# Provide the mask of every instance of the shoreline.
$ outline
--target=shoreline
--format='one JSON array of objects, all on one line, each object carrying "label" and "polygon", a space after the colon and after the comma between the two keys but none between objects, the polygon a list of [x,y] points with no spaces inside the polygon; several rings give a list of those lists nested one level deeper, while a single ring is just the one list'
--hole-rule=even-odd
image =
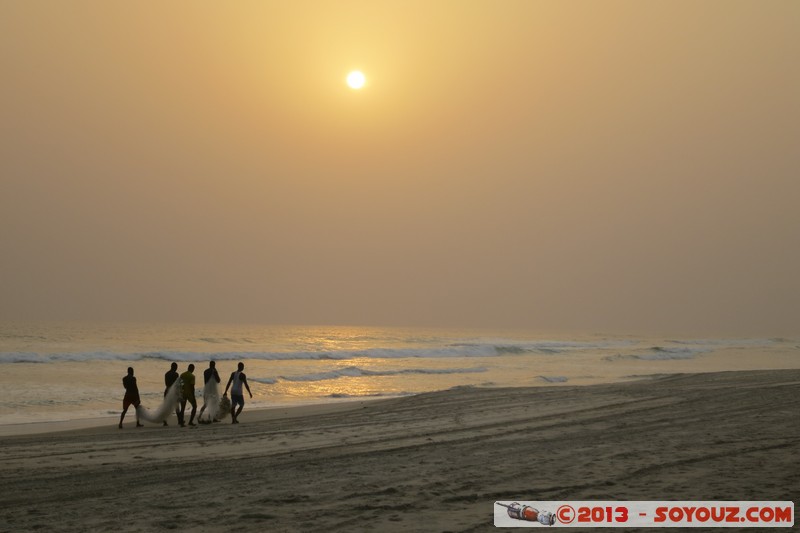
[{"label": "shoreline", "polygon": [[[0,439],[10,437],[37,435],[56,433],[66,433],[88,431],[100,428],[112,428],[119,431],[117,426],[121,412],[114,415],[102,416],[69,420],[0,424]],[[259,422],[278,418],[312,416],[316,414],[348,409],[348,404],[360,404],[366,402],[382,401],[395,399],[395,397],[367,397],[363,398],[350,398],[329,402],[277,405],[270,407],[245,408],[242,413]],[[131,408],[126,415],[123,425],[125,430],[130,429],[135,431],[135,414]],[[142,421],[144,427],[139,429],[162,429],[162,425]],[[177,427],[177,421],[174,415],[167,420],[171,427]],[[226,419],[214,426],[231,424],[229,415]]]},{"label": "shoreline", "polygon": [[44,529],[64,531],[156,531],[187,527],[204,531],[229,531],[233,528],[303,532],[323,527],[327,531],[493,531],[494,501],[631,500],[790,501],[800,492],[800,475],[795,458],[800,454],[800,369],[670,375],[651,380],[584,386],[505,388],[464,387],[398,398],[308,407],[243,411],[240,424],[214,424],[184,429],[99,427],[0,439],[0,531]]},{"label": "shoreline", "polygon": [[[753,372],[737,370],[725,371],[710,370],[693,372],[678,372],[629,375],[606,381],[586,383],[556,382],[545,382],[517,387],[469,385],[459,385],[446,389],[385,396],[370,396],[308,400],[296,403],[276,404],[266,407],[246,407],[242,413],[258,423],[279,418],[312,416],[330,411],[354,409],[367,402],[384,402],[430,394],[440,394],[458,390],[481,389],[491,390],[498,389],[543,390],[563,388],[581,388],[649,382],[672,378],[677,376]],[[57,433],[77,432],[107,427],[119,431],[117,426],[121,411],[112,415],[62,420],[22,422],[0,424],[0,438]],[[124,423],[124,429],[135,429],[135,414],[132,407],[127,414]],[[755,372],[794,372],[797,368],[756,370]],[[143,421],[144,426],[142,430],[157,428],[162,429],[162,425]],[[177,426],[177,419],[171,415],[167,420],[171,427]],[[215,426],[230,424],[230,416]]]},{"label": "shoreline", "polygon": [[[444,393],[451,390],[466,389],[506,389],[510,387],[503,387],[472,385],[459,385],[449,389],[387,396],[371,396],[328,399],[324,401],[308,401],[300,403],[278,404],[268,407],[245,408],[244,413],[259,422],[272,419],[277,411],[283,412],[279,418],[311,416],[318,413],[331,411],[347,410],[349,404],[362,404],[366,402],[382,402],[428,394]],[[106,427],[117,429],[120,412],[112,415],[64,420],[24,422],[0,424],[0,438],[87,430]],[[564,387],[585,387],[657,380],[682,373],[656,373],[652,374],[633,375],[600,383],[579,384],[552,382],[544,382],[523,387],[511,387],[523,389],[544,389]],[[134,425],[135,415],[131,408],[125,418],[124,429],[135,429]],[[144,428],[162,428],[161,424],[154,424],[143,421]],[[171,415],[167,422],[172,426],[177,426],[177,420]],[[219,424],[230,424],[229,416]]]},{"label": "shoreline", "polygon": [[[537,334],[526,338],[491,337],[471,338],[462,332],[443,332],[443,337],[434,339],[421,335],[419,339],[405,338],[403,346],[416,339],[424,357],[405,357],[415,352],[392,352],[399,340],[380,330],[367,341],[377,351],[364,359],[345,353],[344,359],[303,359],[300,343],[293,337],[285,339],[294,349],[290,360],[245,360],[255,397],[246,403],[248,409],[393,398],[461,386],[492,387],[578,386],[649,379],[666,374],[742,370],[800,368],[798,343],[784,339],[768,340],[627,338],[603,335],[585,335],[556,342]],[[103,424],[103,418],[118,420],[122,405],[120,377],[130,362],[104,359],[102,354],[89,351],[88,345],[100,351],[102,337],[98,331],[88,344],[76,343],[62,347],[69,355],[50,364],[26,363],[3,364],[4,380],[0,410],[0,435],[37,434]],[[134,364],[143,406],[158,408],[163,398],[164,359],[142,359]],[[119,339],[119,351],[133,349],[132,341],[153,343],[153,337],[125,329],[126,338]],[[158,331],[154,338],[162,340],[170,348],[177,331]],[[349,341],[345,331],[334,331],[340,349]],[[255,340],[278,349],[276,341],[254,336]],[[493,352],[493,356],[474,356],[473,350]],[[197,361],[200,354],[189,349],[187,358]],[[335,356],[336,346],[325,347]],[[51,332],[47,339],[55,340],[59,337]],[[447,351],[456,348],[456,356]]]}]

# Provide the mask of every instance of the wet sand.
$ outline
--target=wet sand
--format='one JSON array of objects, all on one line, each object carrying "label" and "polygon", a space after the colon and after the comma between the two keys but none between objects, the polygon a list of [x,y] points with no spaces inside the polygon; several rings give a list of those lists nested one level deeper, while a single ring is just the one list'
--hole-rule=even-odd
[{"label": "wet sand", "polygon": [[131,412],[122,431],[112,419],[109,425],[68,431],[0,437],[0,531],[148,531],[192,529],[198,531],[493,531],[493,502],[500,500],[796,500],[800,489],[800,370],[679,374],[627,383],[529,388],[464,388],[397,399],[258,411],[245,409],[238,425],[223,423],[188,428],[149,426],[137,429]]}]

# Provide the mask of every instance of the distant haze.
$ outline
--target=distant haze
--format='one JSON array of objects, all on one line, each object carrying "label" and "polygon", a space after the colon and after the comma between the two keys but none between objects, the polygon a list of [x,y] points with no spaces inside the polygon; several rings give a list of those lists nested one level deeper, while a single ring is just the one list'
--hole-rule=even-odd
[{"label": "distant haze", "polygon": [[[492,327],[747,335],[794,335],[800,328],[800,2],[723,0],[696,2],[366,1],[138,2],[6,0],[0,3],[0,320],[109,320]],[[359,92],[347,88],[344,77],[355,68],[365,73],[368,85]]]}]

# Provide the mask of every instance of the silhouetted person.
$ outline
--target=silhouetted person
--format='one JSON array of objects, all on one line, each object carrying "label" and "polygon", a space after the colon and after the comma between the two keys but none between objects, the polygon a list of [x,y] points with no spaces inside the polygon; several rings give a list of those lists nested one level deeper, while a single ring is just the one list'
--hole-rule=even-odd
[{"label": "silhouetted person", "polygon": [[221,382],[219,375],[215,367],[215,361],[209,361],[209,368],[204,371],[204,384],[207,383],[213,377],[217,383]]},{"label": "silhouetted person", "polygon": [[[136,409],[140,404],[140,397],[133,368],[129,366],[126,376],[122,378],[122,382],[125,389],[125,394],[123,400],[123,408],[118,428],[123,429],[123,420],[130,405],[133,405]],[[136,415],[136,427],[142,427],[139,421],[138,412]]]},{"label": "silhouetted person", "polygon": [[245,404],[242,389],[243,384],[246,388],[251,399],[253,397],[246,379],[246,375],[243,373],[244,365],[241,361],[238,364],[238,370],[232,373],[226,386],[225,393],[223,394],[227,394],[228,388],[233,384],[231,391],[231,409],[232,423],[234,424],[238,423],[238,416],[241,412]]},{"label": "silhouetted person", "polygon": [[[212,402],[219,402],[218,389],[214,388],[214,394],[211,394],[207,385],[212,378],[217,383],[222,382],[215,367],[215,361],[209,361],[209,368],[204,371],[204,386],[203,397],[204,403],[198,415],[198,420],[202,422],[201,418],[208,405]],[[213,408],[210,412],[216,412]],[[213,421],[219,421],[214,418]]]},{"label": "silhouetted person", "polygon": [[[178,366],[177,363],[173,362],[169,371],[165,373],[164,379],[165,381],[165,386],[164,396],[165,398],[170,388],[179,377],[179,373],[177,371]],[[175,414],[180,422],[180,414],[178,406],[176,405]],[[168,426],[167,420],[164,420],[163,425]]]},{"label": "silhouetted person", "polygon": [[184,422],[185,418],[185,409],[187,401],[192,405],[192,409],[189,422],[189,426],[195,426],[194,419],[197,407],[194,391],[195,387],[195,377],[193,374],[194,364],[189,364],[187,371],[180,375],[180,378],[182,382],[182,390],[181,407],[179,417],[179,423],[181,427],[185,426]]}]

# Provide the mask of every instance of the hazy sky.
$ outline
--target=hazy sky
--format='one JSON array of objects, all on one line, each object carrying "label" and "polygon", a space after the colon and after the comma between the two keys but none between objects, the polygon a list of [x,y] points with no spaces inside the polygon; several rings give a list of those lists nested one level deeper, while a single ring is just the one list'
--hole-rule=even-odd
[{"label": "hazy sky", "polygon": [[[2,0],[0,4],[0,319],[183,321],[312,324],[471,326],[623,332],[665,332],[791,335],[800,330],[800,2],[775,0],[547,2],[522,0],[144,2]],[[368,86],[357,92],[344,85],[347,72],[357,68],[367,74]]]}]

